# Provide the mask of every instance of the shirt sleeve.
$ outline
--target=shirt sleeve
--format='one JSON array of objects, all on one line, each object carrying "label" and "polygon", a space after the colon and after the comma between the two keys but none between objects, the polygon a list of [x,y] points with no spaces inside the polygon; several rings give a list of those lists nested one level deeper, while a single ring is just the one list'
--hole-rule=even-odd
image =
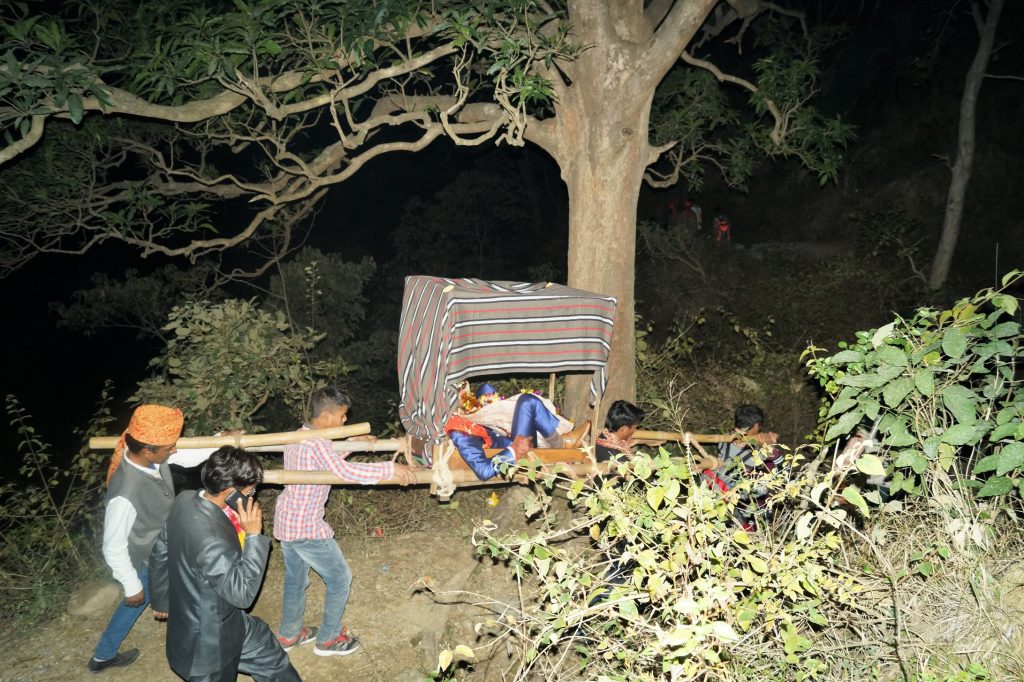
[{"label": "shirt sleeve", "polygon": [[133,596],[143,591],[143,586],[131,561],[128,549],[128,537],[137,516],[134,506],[125,497],[115,497],[108,502],[105,516],[102,548],[105,561],[111,569],[113,576],[123,587],[125,596]]},{"label": "shirt sleeve", "polygon": [[315,452],[318,458],[325,463],[328,469],[344,480],[358,484],[371,485],[385,479],[392,478],[394,474],[394,464],[390,462],[350,462],[333,450],[330,441],[322,438],[317,438],[309,441],[311,449]]}]

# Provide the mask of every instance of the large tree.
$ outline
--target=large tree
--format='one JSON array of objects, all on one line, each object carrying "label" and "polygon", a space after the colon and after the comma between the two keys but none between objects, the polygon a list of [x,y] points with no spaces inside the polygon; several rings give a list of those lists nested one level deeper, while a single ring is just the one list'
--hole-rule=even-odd
[{"label": "large tree", "polygon": [[[833,160],[816,167],[813,159],[832,158],[847,130],[808,113],[807,98],[813,90],[813,62],[760,56],[742,77],[724,72],[707,57],[713,43],[725,41],[743,47],[745,32],[762,14],[791,16],[799,41],[808,39],[801,15],[763,0],[569,0],[563,4],[544,0],[417,1],[269,0],[182,3],[169,0],[144,0],[137,4],[109,1],[63,4],[55,16],[18,14],[19,2],[8,10],[0,73],[0,120],[6,145],[0,150],[5,211],[0,223],[0,272],[10,272],[38,253],[81,253],[111,239],[137,246],[143,255],[158,253],[195,259],[240,245],[258,245],[271,259],[286,253],[296,218],[306,215],[329,187],[347,180],[373,159],[392,152],[420,150],[442,136],[460,145],[533,142],[552,156],[560,167],[569,197],[569,285],[615,295],[620,302],[611,359],[609,395],[630,398],[635,394],[633,290],[637,199],[646,173],[665,151],[676,149],[670,168],[647,178],[672,182],[687,164],[702,160],[713,147],[651,143],[649,120],[656,88],[674,66],[706,73],[747,96],[751,139],[767,155],[796,156],[826,176],[835,171]],[[584,382],[571,384],[566,409],[577,416],[585,410]]]}]

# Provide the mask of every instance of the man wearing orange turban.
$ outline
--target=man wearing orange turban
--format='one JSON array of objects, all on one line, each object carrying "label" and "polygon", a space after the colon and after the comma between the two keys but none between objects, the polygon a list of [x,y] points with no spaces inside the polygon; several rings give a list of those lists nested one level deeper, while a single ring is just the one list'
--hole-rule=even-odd
[{"label": "man wearing orange turban", "polygon": [[183,424],[183,415],[180,409],[158,405],[142,405],[136,409],[115,450],[108,473],[108,487],[105,499],[103,555],[115,579],[123,585],[125,597],[112,616],[87,666],[89,671],[95,672],[132,663],[139,654],[137,648],[118,653],[120,645],[149,602],[148,569],[150,552],[171,509],[175,491],[167,460],[176,450],[175,444],[180,436]]},{"label": "man wearing orange turban", "polygon": [[184,418],[181,409],[159,405],[148,404],[139,406],[133,414],[128,426],[114,450],[107,474],[108,484],[122,461],[123,453],[129,438],[144,446],[171,446],[175,444],[182,432]]}]

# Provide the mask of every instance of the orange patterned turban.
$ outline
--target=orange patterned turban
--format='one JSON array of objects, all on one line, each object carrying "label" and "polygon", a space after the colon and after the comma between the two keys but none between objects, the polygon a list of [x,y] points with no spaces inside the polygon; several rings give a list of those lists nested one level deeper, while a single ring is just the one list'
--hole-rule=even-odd
[{"label": "orange patterned turban", "polygon": [[174,444],[180,436],[183,426],[184,417],[181,409],[158,405],[149,404],[139,406],[134,412],[127,428],[119,440],[112,457],[107,474],[108,483],[121,462],[125,448],[125,434],[131,435],[135,440],[148,445],[164,446]]}]

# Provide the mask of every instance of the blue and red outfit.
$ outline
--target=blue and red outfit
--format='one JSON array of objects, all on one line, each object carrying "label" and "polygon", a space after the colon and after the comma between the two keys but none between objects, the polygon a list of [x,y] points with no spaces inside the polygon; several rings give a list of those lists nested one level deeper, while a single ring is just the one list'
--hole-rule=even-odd
[{"label": "blue and red outfit", "polygon": [[[480,480],[487,480],[499,474],[498,465],[505,463],[510,464],[516,462],[516,456],[511,447],[513,440],[520,435],[534,439],[534,443],[538,443],[538,437],[551,438],[555,435],[560,422],[558,417],[550,411],[536,395],[525,393],[517,397],[510,430],[506,432],[501,425],[485,425],[477,423],[462,415],[453,415],[445,425],[445,431],[463,459]],[[489,459],[485,450],[490,448],[503,450]]]}]

